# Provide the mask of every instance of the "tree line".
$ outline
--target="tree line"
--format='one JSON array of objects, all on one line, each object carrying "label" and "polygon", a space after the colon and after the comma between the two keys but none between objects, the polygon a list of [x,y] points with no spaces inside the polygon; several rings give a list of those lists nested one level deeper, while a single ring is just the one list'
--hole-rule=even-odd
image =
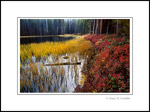
[{"label": "tree line", "polygon": [[95,34],[116,34],[119,36],[129,36],[129,32],[130,20],[128,19],[20,19],[20,35],[23,36],[40,35],[50,35],[75,34],[88,34],[86,33]]}]

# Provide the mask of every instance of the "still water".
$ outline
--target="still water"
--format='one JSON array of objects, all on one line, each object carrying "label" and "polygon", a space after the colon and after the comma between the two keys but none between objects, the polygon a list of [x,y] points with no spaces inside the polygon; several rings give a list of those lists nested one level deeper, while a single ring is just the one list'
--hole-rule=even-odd
[{"label": "still water", "polygon": [[[76,54],[73,54],[58,56],[57,58],[53,56],[47,56],[44,60],[43,62],[42,60],[38,61],[34,58],[36,57],[32,57],[32,64],[28,62],[22,66],[21,71],[20,82],[23,82],[24,80],[24,85],[21,86],[20,91],[23,92],[60,92],[58,93],[65,92],[73,92],[76,87],[76,86],[80,84],[81,76],[81,70],[86,59],[82,58],[79,57],[76,52]],[[73,63],[75,62],[81,62],[81,64],[67,65],[45,66],[46,64],[65,63]],[[63,58],[67,56],[67,60],[66,58]]]},{"label": "still water", "polygon": [[54,42],[65,41],[70,40],[75,38],[76,37],[72,37],[70,36],[71,37],[67,37],[53,36],[41,36],[43,37],[39,36],[34,36],[32,37],[28,36],[30,37],[26,36],[22,38],[20,38],[20,44],[24,44],[37,43],[49,41],[50,42]]}]

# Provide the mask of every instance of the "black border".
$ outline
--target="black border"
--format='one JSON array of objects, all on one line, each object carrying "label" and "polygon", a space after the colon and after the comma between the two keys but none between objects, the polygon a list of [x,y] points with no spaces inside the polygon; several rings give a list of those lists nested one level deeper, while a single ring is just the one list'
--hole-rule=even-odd
[{"label": "black border", "polygon": [[[133,95],[133,17],[17,17],[17,95]],[[105,18],[103,19],[107,18],[105,19],[110,18],[115,18],[113,19],[118,18],[130,18],[130,21],[132,18],[132,36],[131,34],[132,38],[132,63],[131,61],[132,65],[132,71],[129,72],[132,72],[132,94],[129,93],[125,94],[120,93],[122,94],[114,94],[116,93],[112,94],[107,93],[105,94],[99,94],[101,93],[97,94],[83,93],[84,94],[80,93],[71,93],[73,94],[67,93],[69,94],[63,93],[62,94],[56,93],[57,94],[53,93],[52,94],[50,93],[43,93],[45,94],[41,93],[24,93],[26,94],[22,93],[18,93],[18,67],[19,69],[18,64],[18,20],[21,18],[30,18],[28,19],[33,18],[94,18],[92,19],[97,18]]]}]

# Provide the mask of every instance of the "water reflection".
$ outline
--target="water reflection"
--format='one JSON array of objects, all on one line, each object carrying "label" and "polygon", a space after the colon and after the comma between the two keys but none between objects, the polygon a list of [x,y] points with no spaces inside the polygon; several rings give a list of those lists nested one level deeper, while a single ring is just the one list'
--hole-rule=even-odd
[{"label": "water reflection", "polygon": [[[80,84],[81,75],[81,71],[83,64],[85,61],[85,59],[78,56],[76,52],[75,54],[72,54],[66,56],[69,57],[67,58],[63,58],[67,55],[65,55],[59,56],[57,58],[54,56],[49,56],[45,57],[44,61],[40,60],[39,61],[34,58],[36,57],[32,57],[32,63],[28,63],[28,61],[26,64],[22,65],[21,70],[20,82],[21,84],[20,91],[23,92],[73,92],[77,85]],[[43,63],[46,64],[62,63],[66,63],[68,62],[72,63],[73,62],[81,62],[81,64],[80,65],[74,64],[76,65],[66,65],[48,66],[44,66]]]},{"label": "water reflection", "polygon": [[43,37],[39,36],[40,37],[36,36],[34,37],[26,37],[20,38],[20,44],[24,44],[37,43],[49,41],[56,42],[61,41],[65,41],[70,40],[76,38],[74,37],[66,37],[52,36],[41,36]]}]

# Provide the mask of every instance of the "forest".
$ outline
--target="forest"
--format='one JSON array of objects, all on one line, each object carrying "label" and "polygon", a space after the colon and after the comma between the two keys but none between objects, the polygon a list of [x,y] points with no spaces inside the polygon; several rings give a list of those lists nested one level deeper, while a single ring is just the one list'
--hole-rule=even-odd
[{"label": "forest", "polygon": [[36,93],[76,93],[124,93],[122,92],[130,93],[130,28],[130,19],[80,19],[69,19],[20,19],[20,92],[23,93],[35,92]]},{"label": "forest", "polygon": [[20,27],[21,36],[41,35],[55,35],[72,34],[88,34],[86,33],[95,34],[115,34],[125,36],[129,36],[129,19],[119,19],[115,20],[109,19],[22,19],[20,22]]}]

